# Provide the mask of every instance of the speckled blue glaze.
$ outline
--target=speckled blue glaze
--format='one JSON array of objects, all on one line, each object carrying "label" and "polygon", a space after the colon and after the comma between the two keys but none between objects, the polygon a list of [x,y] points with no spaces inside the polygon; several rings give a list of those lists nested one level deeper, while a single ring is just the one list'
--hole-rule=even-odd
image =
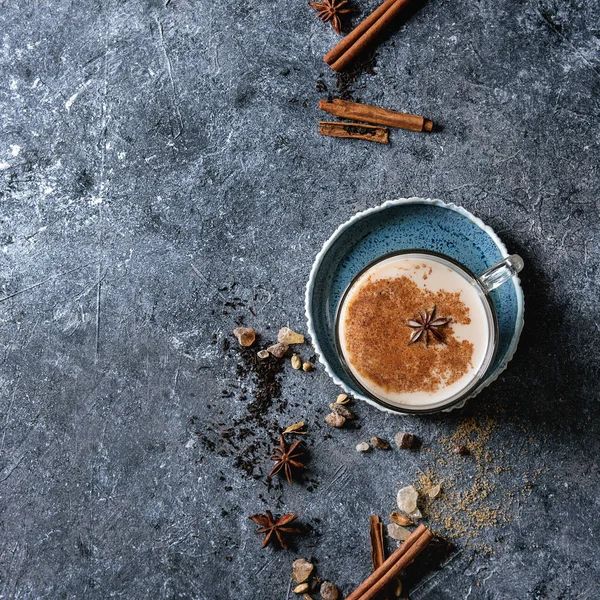
[{"label": "speckled blue glaze", "polygon": [[[508,255],[505,247],[493,231],[464,209],[438,201],[414,198],[388,202],[382,207],[361,213],[339,228],[323,247],[315,262],[307,289],[306,306],[309,329],[321,360],[334,380],[349,392],[373,404],[356,389],[338,357],[335,346],[334,327],[336,311],[342,294],[355,275],[368,264],[382,255],[401,249],[427,249],[446,254],[478,274]],[[478,391],[494,380],[506,366],[513,354],[523,325],[523,297],[518,278],[514,278],[490,294],[497,312],[499,332],[498,350],[488,376]]]}]

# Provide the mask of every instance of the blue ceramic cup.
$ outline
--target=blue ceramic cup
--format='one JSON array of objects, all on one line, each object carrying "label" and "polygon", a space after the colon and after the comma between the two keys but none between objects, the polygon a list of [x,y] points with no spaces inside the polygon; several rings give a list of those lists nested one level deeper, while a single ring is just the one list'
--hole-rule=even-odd
[{"label": "blue ceramic cup", "polygon": [[[491,227],[462,207],[439,200],[413,197],[388,201],[381,205],[361,211],[339,226],[324,243],[315,258],[306,288],[305,305],[308,332],[320,362],[331,379],[346,392],[374,407],[387,412],[400,414],[405,412],[396,406],[389,408],[363,392],[349,375],[341,360],[335,342],[336,314],[342,296],[358,272],[383,256],[397,251],[416,248],[439,253],[450,258],[466,268],[472,274],[481,274],[510,256],[506,246]],[[493,304],[497,318],[497,350],[487,376],[469,397],[472,398],[497,379],[507,366],[515,354],[524,323],[524,298],[519,277],[515,276],[486,295]],[[444,409],[449,410],[463,406],[464,400]]]}]

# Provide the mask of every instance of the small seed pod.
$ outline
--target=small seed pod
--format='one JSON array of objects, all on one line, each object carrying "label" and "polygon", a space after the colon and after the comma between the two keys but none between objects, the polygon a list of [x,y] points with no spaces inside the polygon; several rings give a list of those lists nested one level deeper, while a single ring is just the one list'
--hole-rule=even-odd
[{"label": "small seed pod", "polygon": [[336,403],[344,405],[349,404],[351,401],[347,394],[339,394],[336,400]]},{"label": "small seed pod", "polygon": [[242,347],[248,347],[252,345],[256,339],[256,335],[254,329],[243,327],[233,329],[233,333]]}]

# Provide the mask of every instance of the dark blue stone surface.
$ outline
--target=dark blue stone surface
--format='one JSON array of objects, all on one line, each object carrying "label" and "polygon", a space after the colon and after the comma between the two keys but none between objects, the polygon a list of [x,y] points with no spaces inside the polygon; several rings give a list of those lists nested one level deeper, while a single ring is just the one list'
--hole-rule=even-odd
[{"label": "dark blue stone surface", "polygon": [[[599,4],[592,0],[433,1],[423,4],[375,51],[376,66],[355,78],[337,78],[321,60],[338,38],[303,1],[111,0],[1,2],[0,19],[0,598],[282,599],[290,596],[288,575],[293,558],[314,556],[320,575],[347,593],[369,573],[368,515],[389,515],[397,489],[432,471],[446,484],[438,501],[444,517],[430,509],[425,522],[455,545],[439,560],[424,556],[404,578],[411,600],[600,598],[598,475],[599,434],[600,94]],[[357,405],[358,427],[332,432],[322,421],[338,391],[322,371],[264,373],[238,352],[230,332],[241,322],[254,327],[268,343],[283,324],[304,331],[303,294],[314,255],[335,228],[356,212],[396,197],[432,197],[462,205],[495,229],[511,251],[525,258],[526,325],[520,347],[507,372],[463,411],[424,419],[397,418]],[[393,130],[389,146],[317,136],[318,100],[341,89],[354,99],[428,116],[440,127],[431,135]],[[280,429],[298,420],[308,421],[311,481],[266,486],[270,449]],[[262,549],[249,515],[266,510],[298,513],[306,531],[289,553]],[[375,435],[390,439],[401,428],[420,436],[419,451],[356,453],[354,445]],[[461,462],[448,453],[447,439],[471,423],[484,427],[483,451]],[[481,483],[476,501],[489,511],[472,515],[447,501]],[[376,6],[375,0],[355,0],[354,24]],[[313,354],[308,344],[299,351],[306,360]]]}]

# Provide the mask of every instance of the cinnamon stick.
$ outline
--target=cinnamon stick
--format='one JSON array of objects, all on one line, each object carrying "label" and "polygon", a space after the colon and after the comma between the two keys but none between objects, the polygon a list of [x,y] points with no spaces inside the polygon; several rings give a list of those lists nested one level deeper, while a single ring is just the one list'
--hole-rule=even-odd
[{"label": "cinnamon stick", "polygon": [[417,528],[407,539],[383,564],[346,598],[346,600],[372,600],[402,571],[408,567],[429,543],[433,539],[433,535],[428,528],[421,524]]},{"label": "cinnamon stick", "polygon": [[[370,540],[371,544],[373,569],[376,570],[385,562],[385,554],[383,534],[383,525],[380,517],[376,515],[372,515],[370,518]],[[386,589],[380,596],[379,600],[389,600],[389,595]]]},{"label": "cinnamon stick", "polygon": [[324,60],[329,66],[337,61],[377,20],[398,0],[385,0],[380,6],[361,22],[345,37],[337,44],[325,55]]},{"label": "cinnamon stick", "polygon": [[385,109],[370,105],[351,102],[339,99],[335,99],[331,101],[323,100],[319,101],[319,108],[324,111],[339,117],[358,121],[362,121],[378,125],[396,127],[420,132],[425,131],[430,132],[433,128],[433,122],[421,116]]},{"label": "cinnamon stick", "polygon": [[389,130],[385,127],[343,122],[319,122],[319,128],[318,133],[322,135],[341,138],[359,139],[386,144],[389,144]]},{"label": "cinnamon stick", "polygon": [[[385,2],[369,17],[364,21],[368,21],[367,25],[362,27],[360,32],[352,37],[352,41],[343,45],[341,55],[339,49],[334,48],[326,55],[325,60],[333,70],[338,71],[344,70],[355,60],[364,53],[365,49],[369,46],[387,29],[402,10],[411,0],[396,0],[393,2]],[[340,55],[330,64],[331,56]],[[345,38],[338,44],[343,44]],[[353,36],[353,32],[346,37]],[[362,22],[357,28],[362,26]],[[387,8],[383,11],[384,6]]]}]

